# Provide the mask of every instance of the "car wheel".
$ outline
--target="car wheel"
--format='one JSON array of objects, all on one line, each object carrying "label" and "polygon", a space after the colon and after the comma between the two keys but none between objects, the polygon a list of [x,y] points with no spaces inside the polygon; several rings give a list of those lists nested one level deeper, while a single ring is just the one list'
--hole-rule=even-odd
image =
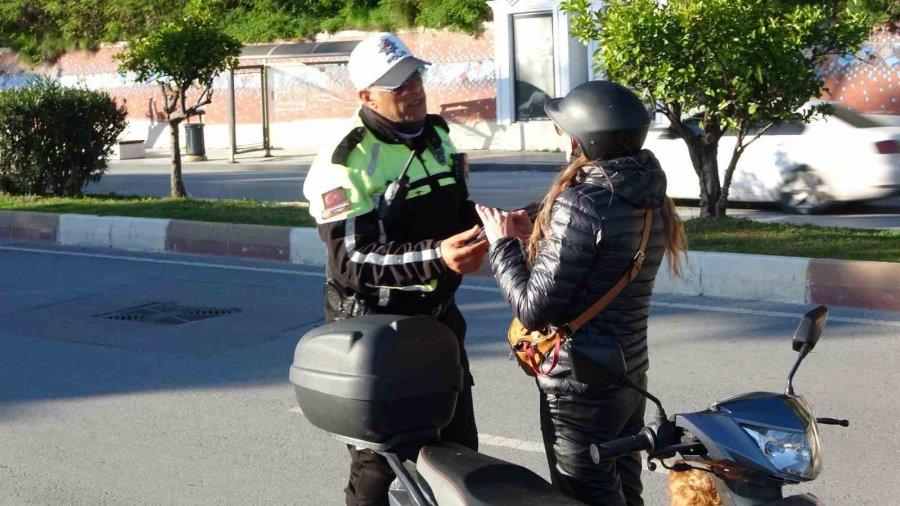
[{"label": "car wheel", "polygon": [[833,199],[829,193],[827,187],[820,177],[810,167],[803,166],[792,170],[787,176],[779,189],[779,203],[785,209],[800,214],[818,214],[823,212],[833,203]]}]

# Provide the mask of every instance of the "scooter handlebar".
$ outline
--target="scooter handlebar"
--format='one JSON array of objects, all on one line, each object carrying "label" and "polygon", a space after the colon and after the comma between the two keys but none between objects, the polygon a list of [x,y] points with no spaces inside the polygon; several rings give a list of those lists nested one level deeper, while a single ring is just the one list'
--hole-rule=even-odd
[{"label": "scooter handlebar", "polygon": [[641,451],[649,451],[655,449],[655,437],[652,430],[646,427],[637,434],[630,436],[609,441],[604,443],[590,445],[590,452],[592,460],[596,465],[602,460],[613,458]]}]

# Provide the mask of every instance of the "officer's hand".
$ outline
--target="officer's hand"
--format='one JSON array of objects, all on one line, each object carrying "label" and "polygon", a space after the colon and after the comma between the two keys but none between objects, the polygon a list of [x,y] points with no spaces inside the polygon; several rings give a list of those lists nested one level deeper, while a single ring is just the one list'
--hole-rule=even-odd
[{"label": "officer's hand", "polygon": [[480,231],[478,225],[473,228],[449,237],[440,242],[440,247],[442,258],[446,265],[453,271],[459,274],[468,274],[476,271],[482,263],[488,247],[488,242],[484,239],[468,245],[465,243],[477,237]]}]

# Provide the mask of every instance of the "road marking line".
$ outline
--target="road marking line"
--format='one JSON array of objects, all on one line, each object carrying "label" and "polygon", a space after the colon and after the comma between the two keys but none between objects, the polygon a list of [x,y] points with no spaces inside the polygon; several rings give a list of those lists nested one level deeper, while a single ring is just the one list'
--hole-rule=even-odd
[{"label": "road marking line", "polygon": [[545,453],[543,444],[535,442],[513,438],[511,438],[495,435],[480,433],[478,437],[479,443],[491,446],[511,448],[513,449],[537,453]]},{"label": "road marking line", "polygon": [[[324,278],[324,272],[312,272],[296,270],[221,264],[197,261],[172,260],[145,258],[107,254],[51,250],[35,248],[7,246],[0,246],[0,250],[33,253],[139,262],[148,263],[212,268],[219,269],[281,274],[309,277]],[[795,319],[799,319],[803,314],[794,313],[736,308],[693,304],[660,302],[655,301],[650,304],[654,306],[702,311]],[[893,321],[837,316],[829,316],[829,321],[834,322],[880,326],[900,328],[900,321]],[[499,288],[490,286],[464,284],[459,287],[464,290],[500,294]]]},{"label": "road marking line", "polygon": [[[543,443],[483,433],[479,433],[478,438],[481,445],[506,448],[534,453],[545,454]],[[288,409],[289,413],[303,415],[302,410],[297,406]],[[642,452],[641,457],[643,469],[647,469],[647,462],[646,457]],[[664,473],[668,472],[659,465],[654,472]]]},{"label": "road marking line", "polygon": [[471,291],[484,292],[495,293],[499,294],[500,292],[499,288],[495,287],[478,285],[472,285],[464,284],[459,287],[462,289]]},{"label": "road marking line", "polygon": [[0,246],[0,250],[61,255],[68,256],[130,261],[146,263],[163,264],[213,268],[229,270],[236,270],[269,273],[284,274],[311,277],[324,277],[324,272],[309,272],[294,270],[271,268],[263,268],[246,266],[221,264],[201,262],[144,258],[106,254],[78,252],[46,250],[33,248]]},{"label": "road marking line", "polygon": [[[656,306],[703,311],[773,317],[794,319],[798,319],[803,315],[793,313],[735,308],[678,303],[656,302],[650,303]],[[829,316],[828,321],[833,322],[874,325],[900,328],[900,321],[890,321],[870,319],[836,316]]]}]

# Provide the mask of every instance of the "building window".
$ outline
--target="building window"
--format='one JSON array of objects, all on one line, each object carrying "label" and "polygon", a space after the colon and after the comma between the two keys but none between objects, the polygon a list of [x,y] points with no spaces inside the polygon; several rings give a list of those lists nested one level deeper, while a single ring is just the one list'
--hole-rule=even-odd
[{"label": "building window", "polygon": [[552,13],[544,13],[512,15],[514,71],[514,100],[516,121],[525,121],[547,118],[543,104],[555,95],[554,35],[553,30]]}]

